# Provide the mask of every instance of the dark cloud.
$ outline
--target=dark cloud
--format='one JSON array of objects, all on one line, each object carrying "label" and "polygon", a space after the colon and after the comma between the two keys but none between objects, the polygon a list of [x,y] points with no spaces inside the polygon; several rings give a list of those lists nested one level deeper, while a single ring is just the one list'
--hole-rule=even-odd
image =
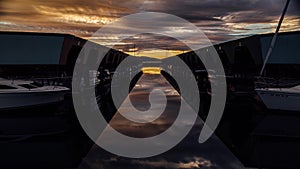
[{"label": "dark cloud", "polygon": [[[102,26],[112,22],[117,18],[138,12],[145,11],[162,12],[172,14],[187,20],[200,28],[210,39],[214,43],[238,38],[246,35],[250,35],[260,33],[268,33],[274,31],[286,0],[200,0],[163,0],[146,0],[142,1],[138,0],[130,0],[126,1],[120,0],[91,0],[87,1],[77,0],[54,0],[50,1],[30,0],[25,1],[21,0],[0,0],[0,30],[58,32],[74,34],[83,37],[89,37]],[[129,50],[128,44],[139,43],[140,50],[146,49],[155,46],[159,48],[167,48],[177,50],[185,49],[184,45],[168,38],[152,35],[150,36],[143,36],[149,43],[144,43],[142,40],[137,42],[127,42],[123,47],[124,52]],[[291,0],[281,31],[291,31],[300,30],[300,1],[296,0]],[[123,27],[118,27],[119,31],[129,31],[137,29],[132,23],[124,23]],[[180,23],[176,24],[168,20],[165,25],[171,23],[175,26],[181,27]],[[152,24],[146,24],[155,26],[155,21],[148,21]],[[121,45],[117,45],[118,49],[122,49]],[[142,17],[139,21],[143,21]]]},{"label": "dark cloud", "polygon": [[150,34],[141,34],[138,36],[132,37],[122,41],[128,44],[124,46],[126,47],[116,45],[117,49],[118,47],[123,48],[123,51],[129,52],[133,47],[133,45],[138,48],[154,49],[171,50],[191,50],[181,42],[171,37],[163,36],[164,35]]}]

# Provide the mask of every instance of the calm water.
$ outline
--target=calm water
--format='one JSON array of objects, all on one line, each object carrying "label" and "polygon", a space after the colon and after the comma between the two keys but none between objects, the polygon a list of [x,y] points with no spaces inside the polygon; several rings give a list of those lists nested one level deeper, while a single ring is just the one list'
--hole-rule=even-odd
[{"label": "calm water", "polygon": [[[95,145],[91,149],[79,167],[79,169],[116,169],[120,168],[125,169],[137,169],[141,168],[160,169],[169,169],[183,168],[187,169],[192,168],[228,168],[233,169],[240,168],[244,168],[242,164],[238,160],[222,142],[218,137],[214,135],[206,142],[202,144],[198,144],[198,138],[204,122],[198,117],[195,124],[192,123],[192,119],[187,121],[184,125],[194,125],[190,132],[181,143],[170,150],[160,155],[148,158],[132,159],[118,156],[110,153]],[[177,116],[180,105],[180,97],[173,87],[169,84],[163,76],[157,75],[144,74],[124,102],[110,122],[110,126],[122,133],[129,136],[143,138],[157,135],[169,128]],[[159,118],[149,123],[136,123],[125,118],[118,112],[129,113],[133,111],[129,103],[131,101],[137,110],[146,110],[151,106],[148,100],[149,92],[153,89],[160,89],[164,91],[167,98],[167,105],[165,110]],[[152,116],[159,106],[153,107],[155,108],[148,112],[148,118]],[[163,101],[158,99],[153,102],[158,105]],[[103,133],[111,131],[108,128]],[[105,140],[109,142],[114,140]]]}]

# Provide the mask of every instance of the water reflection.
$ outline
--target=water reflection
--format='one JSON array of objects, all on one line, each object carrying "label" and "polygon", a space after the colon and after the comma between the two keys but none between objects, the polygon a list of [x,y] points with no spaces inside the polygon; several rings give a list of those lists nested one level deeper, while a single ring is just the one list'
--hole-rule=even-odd
[{"label": "water reflection", "polygon": [[[132,168],[169,169],[167,168],[174,169],[181,168],[185,169],[200,168],[244,168],[243,166],[226,147],[215,135],[203,144],[198,144],[198,138],[204,122],[199,118],[198,118],[190,133],[174,148],[160,155],[154,157],[137,159],[132,159],[118,156],[110,153],[95,145],[92,148],[79,167],[81,169],[104,169]],[[130,99],[132,103],[137,109],[146,110],[150,107],[148,99],[149,93],[152,89],[157,88],[161,89],[166,93],[167,103],[166,109],[159,118],[149,123],[138,123],[130,121],[117,112],[110,122],[109,125],[118,131],[126,135],[133,137],[149,137],[157,135],[169,128],[177,117],[180,106],[180,96],[170,84],[166,81],[164,77],[158,74],[144,74],[130,94],[119,109],[122,112],[128,112],[132,111],[132,107],[128,107]],[[180,125],[193,125],[192,120],[188,120]],[[104,133],[110,131],[105,129]],[[151,111],[147,113],[151,116]],[[158,103],[161,101],[157,100],[155,101]],[[106,140],[110,142],[114,140]]]}]

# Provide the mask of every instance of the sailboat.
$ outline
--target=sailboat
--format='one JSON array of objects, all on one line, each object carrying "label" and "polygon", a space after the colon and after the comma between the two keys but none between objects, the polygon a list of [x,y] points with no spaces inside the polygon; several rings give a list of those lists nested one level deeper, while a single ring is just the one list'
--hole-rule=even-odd
[{"label": "sailboat", "polygon": [[[300,86],[299,84],[291,87],[257,87],[255,90],[268,109],[282,110],[293,111],[300,111]],[[288,6],[290,0],[287,0],[287,2],[285,6],[281,17],[278,24],[277,28],[273,37],[262,68],[260,74],[259,79],[263,79],[261,77],[264,71],[264,69],[269,58],[270,57],[276,41],[279,30]]]}]

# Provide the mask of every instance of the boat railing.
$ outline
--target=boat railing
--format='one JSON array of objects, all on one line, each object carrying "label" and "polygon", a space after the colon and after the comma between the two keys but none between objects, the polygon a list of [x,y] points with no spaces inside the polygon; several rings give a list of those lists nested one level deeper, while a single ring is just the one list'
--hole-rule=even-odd
[{"label": "boat railing", "polygon": [[283,88],[292,87],[300,84],[300,79],[298,78],[278,78],[264,77],[257,77],[255,81],[255,84],[256,88],[268,88],[272,87],[274,88],[278,87]]},{"label": "boat railing", "polygon": [[67,76],[63,77],[26,77],[28,78],[22,77],[16,77],[12,78],[12,77],[6,79],[11,80],[11,84],[14,84],[16,80],[32,81],[33,85],[41,87],[42,86],[47,86],[45,85],[53,86],[54,90],[56,86],[69,86],[71,83],[72,77],[70,76]]}]

